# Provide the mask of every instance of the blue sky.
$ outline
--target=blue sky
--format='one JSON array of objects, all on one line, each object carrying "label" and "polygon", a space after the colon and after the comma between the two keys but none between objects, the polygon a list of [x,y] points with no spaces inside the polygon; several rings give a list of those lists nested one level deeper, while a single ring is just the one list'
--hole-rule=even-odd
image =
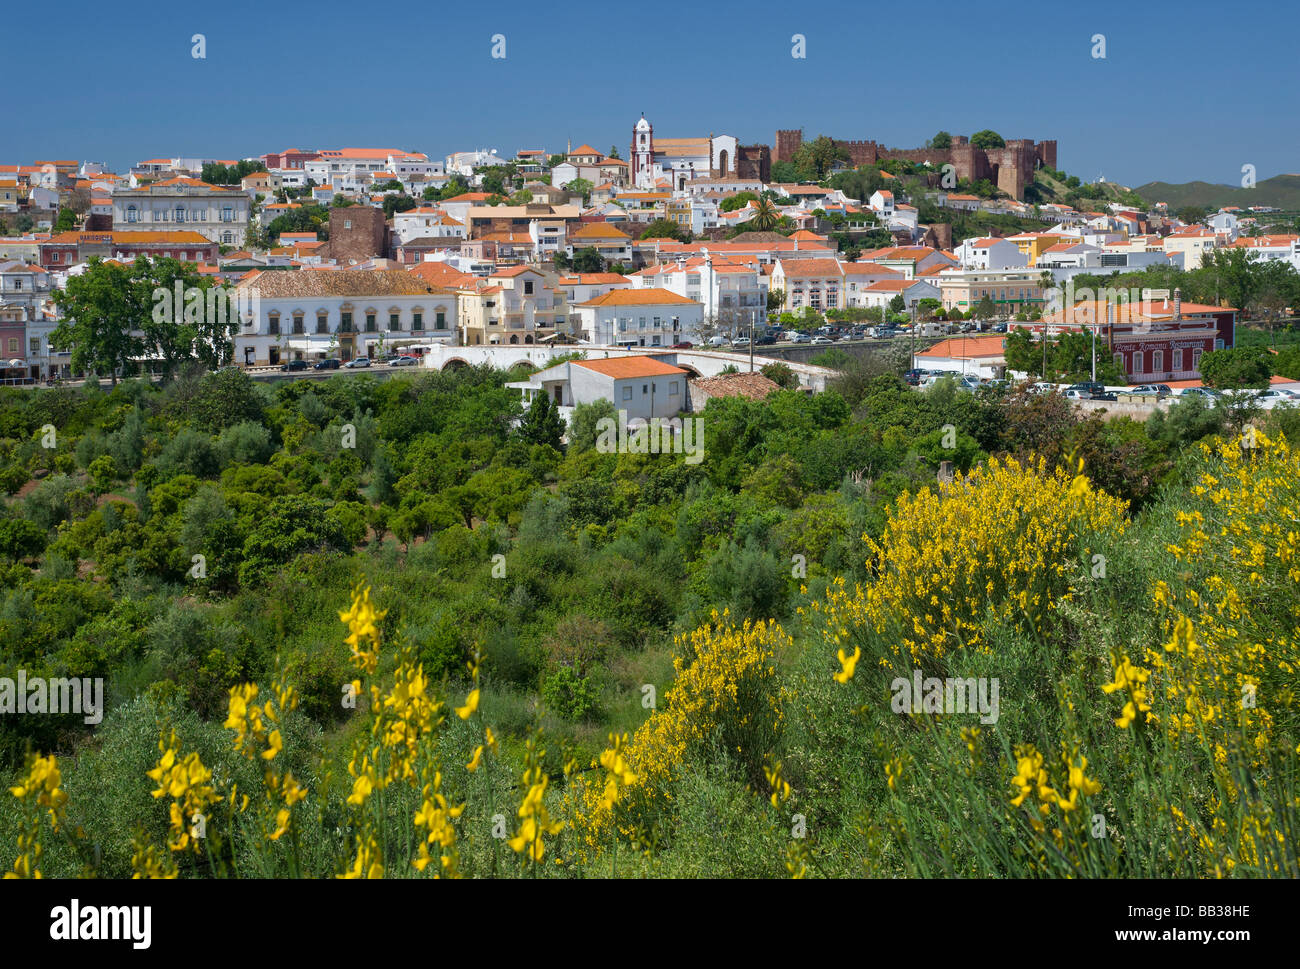
[{"label": "blue sky", "polygon": [[[139,159],[161,156],[247,157],[288,147],[392,147],[425,151],[434,157],[474,148],[563,150],[568,140],[626,153],[632,127],[643,110],[661,137],[733,134],[744,143],[772,143],[777,127],[914,148],[939,129],[966,134],[988,126],[1006,138],[1057,139],[1059,167],[1088,181],[1099,175],[1132,185],[1152,180],[1240,183],[1242,164],[1254,164],[1259,178],[1300,170],[1297,89],[1290,76],[1300,12],[1294,5],[1254,4],[1229,10],[1202,1],[1042,3],[979,7],[940,0],[920,7],[834,0],[805,5],[757,0],[695,4],[624,4],[594,13],[589,5],[416,3],[404,9],[323,0],[294,17],[282,6],[238,0],[177,12],[139,8],[135,15],[101,3],[73,0],[60,6],[60,20],[94,42],[59,47],[66,56],[51,64],[47,45],[8,45],[6,74],[37,80],[0,140],[0,164],[54,158],[101,159],[120,172]],[[207,59],[190,56],[194,33],[206,35]],[[494,34],[506,35],[506,59],[490,57]],[[806,59],[791,57],[791,36],[806,36]],[[1106,59],[1091,57],[1094,34],[1106,35]],[[1248,38],[1249,49],[1238,53],[1231,42]]]}]

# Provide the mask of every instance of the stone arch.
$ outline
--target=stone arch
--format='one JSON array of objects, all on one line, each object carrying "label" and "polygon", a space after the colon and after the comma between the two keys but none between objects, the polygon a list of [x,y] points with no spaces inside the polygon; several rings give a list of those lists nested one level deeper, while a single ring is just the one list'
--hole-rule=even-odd
[{"label": "stone arch", "polygon": [[724,149],[719,152],[718,159],[718,174],[722,177],[727,177],[730,173],[729,163],[730,157],[728,150]]},{"label": "stone arch", "polygon": [[678,361],[673,365],[686,371],[688,380],[697,379],[703,375],[692,365]]},{"label": "stone arch", "polygon": [[457,357],[453,357],[445,361],[440,369],[445,370],[459,370],[469,366],[468,362],[461,358]]}]

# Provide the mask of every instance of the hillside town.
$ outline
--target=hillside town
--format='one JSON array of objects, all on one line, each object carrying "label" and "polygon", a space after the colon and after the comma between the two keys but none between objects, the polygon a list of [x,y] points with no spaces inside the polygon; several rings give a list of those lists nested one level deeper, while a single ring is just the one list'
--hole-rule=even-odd
[{"label": "hillside town", "polygon": [[[1073,179],[1057,169],[1056,141],[1006,140],[994,132],[936,136],[924,148],[897,150],[867,140],[805,139],[798,129],[777,130],[771,147],[713,133],[664,137],[644,114],[630,126],[629,144],[602,151],[589,144],[454,152],[443,157],[391,148],[288,148],[245,159],[147,158],[118,174],[93,161],[39,159],[0,166],[0,346],[5,384],[32,384],[84,376],[63,311],[68,284],[97,265],[179,262],[188,281],[227,292],[236,306],[216,360],[248,370],[341,367],[424,358],[445,348],[600,347],[648,353],[691,349],[798,356],[798,345],[909,340],[910,370],[970,374],[987,381],[1018,373],[1003,353],[1010,335],[1021,329],[1044,344],[1073,332],[1089,336],[1127,384],[1199,384],[1201,354],[1234,347],[1237,324],[1261,308],[1184,300],[1176,287],[1149,288],[1108,299],[1074,283],[1130,273],[1189,273],[1235,251],[1252,263],[1300,267],[1300,235],[1274,231],[1269,206],[1191,214]],[[142,325],[134,365],[149,370],[159,348]],[[1054,200],[1057,188],[1073,189],[1074,205]]]}]

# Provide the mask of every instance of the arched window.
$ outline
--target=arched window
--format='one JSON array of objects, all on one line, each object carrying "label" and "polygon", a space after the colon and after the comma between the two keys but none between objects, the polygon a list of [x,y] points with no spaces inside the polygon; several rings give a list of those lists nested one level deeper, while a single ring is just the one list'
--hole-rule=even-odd
[{"label": "arched window", "polygon": [[304,313],[300,310],[294,310],[293,315],[292,332],[296,335],[301,335],[305,333],[304,320]]},{"label": "arched window", "polygon": [[185,209],[183,205],[177,205],[175,208],[175,221],[182,224],[185,220]]},{"label": "arched window", "polygon": [[139,215],[137,207],[135,205],[131,205],[126,208],[127,220],[130,223],[135,223],[139,221]]},{"label": "arched window", "polygon": [[272,335],[280,335],[280,315],[278,311],[272,311],[268,316],[268,333]]},{"label": "arched window", "polygon": [[316,313],[316,334],[328,334],[329,330],[328,311],[321,309]]}]

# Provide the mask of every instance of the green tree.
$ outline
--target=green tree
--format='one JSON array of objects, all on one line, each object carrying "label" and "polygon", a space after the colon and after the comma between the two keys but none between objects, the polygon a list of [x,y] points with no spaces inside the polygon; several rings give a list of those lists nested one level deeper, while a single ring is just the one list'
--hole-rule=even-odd
[{"label": "green tree", "polygon": [[64,319],[50,334],[50,344],[57,349],[71,350],[71,366],[74,371],[107,374],[115,386],[119,372],[126,372],[134,359],[143,353],[143,343],[136,330],[150,314],[150,308],[143,298],[143,289],[134,281],[131,269],[115,263],[106,263],[97,257],[91,257],[86,273],[69,278],[66,288],[54,297]]},{"label": "green tree", "polygon": [[641,239],[658,238],[670,238],[682,241],[688,241],[689,232],[684,233],[680,226],[673,220],[664,218],[651,221],[640,235]]},{"label": "green tree", "polygon": [[756,231],[771,231],[777,229],[782,219],[781,215],[774,204],[769,199],[762,199],[757,202],[755,215],[747,222],[744,228]]},{"label": "green tree", "polygon": [[547,393],[542,392],[535,395],[519,426],[520,437],[529,443],[546,445],[558,449],[565,429],[564,420]]},{"label": "green tree", "polygon": [[996,149],[1005,147],[1005,140],[995,131],[988,129],[983,129],[974,133],[970,139],[970,144],[977,148],[986,149]]},{"label": "green tree", "polygon": [[605,261],[594,247],[587,247],[576,252],[573,257],[572,266],[574,271],[580,273],[597,273],[605,271]]},{"label": "green tree", "polygon": [[387,195],[383,202],[383,210],[386,217],[391,218],[395,212],[405,212],[414,209],[418,206],[418,202],[412,197],[404,195]]},{"label": "green tree", "polygon": [[569,182],[564,186],[565,190],[572,194],[580,194],[585,202],[589,200],[592,191],[594,186],[589,180],[582,178],[575,178]]},{"label": "green tree", "polygon": [[927,147],[933,149],[943,150],[951,148],[952,144],[952,135],[946,131],[940,129],[927,143]]},{"label": "green tree", "polygon": [[1200,360],[1200,370],[1203,382],[1207,385],[1219,389],[1264,389],[1269,385],[1272,372],[1268,350],[1262,347],[1240,347],[1236,348],[1210,351],[1203,354]]},{"label": "green tree", "polygon": [[1176,212],[1176,217],[1181,221],[1189,225],[1196,225],[1203,221],[1209,213],[1208,209],[1202,206],[1190,205],[1186,205],[1179,208]]},{"label": "green tree", "polygon": [[59,209],[58,215],[53,228],[54,233],[65,232],[75,230],[77,223],[76,215],[70,207],[64,207]]},{"label": "green tree", "polygon": [[759,197],[757,193],[750,191],[743,191],[727,198],[720,202],[718,207],[720,212],[731,212],[746,207],[750,201],[758,201]]}]

